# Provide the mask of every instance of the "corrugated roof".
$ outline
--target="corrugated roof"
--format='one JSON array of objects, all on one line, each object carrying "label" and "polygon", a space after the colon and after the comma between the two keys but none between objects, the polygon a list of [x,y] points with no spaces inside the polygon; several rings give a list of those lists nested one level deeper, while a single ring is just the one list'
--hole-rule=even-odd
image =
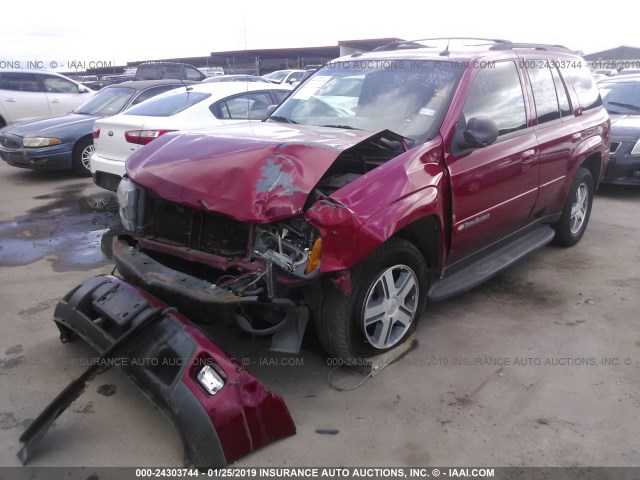
[{"label": "corrugated roof", "polygon": [[584,60],[636,60],[640,59],[640,48],[625,46],[621,46],[616,48],[606,50],[589,54],[584,56]]}]

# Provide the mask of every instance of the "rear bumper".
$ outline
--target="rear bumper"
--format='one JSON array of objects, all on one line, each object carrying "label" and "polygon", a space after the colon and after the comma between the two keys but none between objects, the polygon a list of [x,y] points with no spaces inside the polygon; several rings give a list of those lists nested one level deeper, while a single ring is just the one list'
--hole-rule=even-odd
[{"label": "rear bumper", "polygon": [[[182,315],[170,310],[158,322],[146,328],[143,342],[117,364],[172,421],[183,440],[186,466],[213,467],[223,466],[275,440],[295,434],[295,426],[281,397],[270,391]],[[112,345],[150,309],[167,306],[151,295],[113,276],[104,275],[91,278],[67,294],[56,307],[54,318],[64,341],[76,334],[102,354]],[[225,380],[224,386],[212,396],[198,383],[197,374],[205,365],[209,365]]]},{"label": "rear bumper", "polygon": [[90,159],[91,169],[92,174],[96,175],[95,174],[97,171],[104,172],[123,177],[126,172],[125,161],[112,160],[102,157],[95,152]]}]

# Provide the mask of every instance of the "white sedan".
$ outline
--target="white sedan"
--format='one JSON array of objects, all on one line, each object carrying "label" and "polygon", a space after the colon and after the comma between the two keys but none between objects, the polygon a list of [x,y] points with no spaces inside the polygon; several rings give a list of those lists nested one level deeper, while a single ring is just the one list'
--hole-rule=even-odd
[{"label": "white sedan", "polygon": [[292,90],[278,85],[252,82],[224,82],[222,83],[205,83],[185,86],[157,96],[114,116],[96,121],[93,130],[95,151],[90,160],[92,175],[97,186],[116,192],[119,181],[126,172],[125,162],[133,153],[156,138],[170,131],[199,129],[255,120],[261,120],[265,117],[269,106],[279,104]]}]

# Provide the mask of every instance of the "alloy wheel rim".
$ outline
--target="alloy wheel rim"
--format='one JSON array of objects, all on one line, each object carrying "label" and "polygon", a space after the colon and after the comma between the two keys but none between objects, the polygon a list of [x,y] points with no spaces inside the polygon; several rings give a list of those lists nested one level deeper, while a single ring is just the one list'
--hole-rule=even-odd
[{"label": "alloy wheel rim", "polygon": [[571,210],[570,221],[570,230],[573,235],[577,234],[583,226],[586,216],[588,204],[588,188],[586,184],[582,183],[579,186],[575,194]]},{"label": "alloy wheel rim", "polygon": [[95,149],[94,145],[89,145],[82,151],[81,160],[83,166],[88,170],[90,170],[90,159],[95,150]]},{"label": "alloy wheel rim", "polygon": [[378,276],[369,289],[364,300],[362,320],[365,336],[370,345],[378,349],[387,349],[397,344],[404,336],[415,319],[415,315],[418,308],[419,293],[417,277],[412,269],[405,265],[396,265],[387,269]]}]

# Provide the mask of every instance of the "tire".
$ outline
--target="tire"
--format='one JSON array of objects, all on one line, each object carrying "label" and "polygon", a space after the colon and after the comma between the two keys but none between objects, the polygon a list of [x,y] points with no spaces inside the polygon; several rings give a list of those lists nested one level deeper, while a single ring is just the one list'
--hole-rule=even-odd
[{"label": "tire", "polygon": [[91,177],[90,162],[90,158],[94,151],[93,139],[89,137],[86,137],[79,140],[74,147],[72,157],[72,169],[78,176],[85,177]]},{"label": "tire", "polygon": [[[352,295],[344,295],[331,279],[323,280],[323,302],[316,314],[316,330],[321,343],[330,355],[348,365],[358,365],[357,360],[380,354],[400,344],[416,329],[425,304],[427,289],[427,271],[424,259],[418,249],[406,240],[393,237],[379,247],[364,261],[350,270]],[[390,283],[399,288],[394,295],[388,287]]]},{"label": "tire", "polygon": [[591,211],[594,191],[593,181],[590,171],[581,167],[578,170],[570,188],[560,220],[553,226],[556,232],[554,241],[557,245],[565,247],[570,247],[578,243],[582,237],[586,229],[589,219]]},{"label": "tire", "polygon": [[6,127],[7,125],[5,121],[1,116],[0,118],[0,129]]}]

